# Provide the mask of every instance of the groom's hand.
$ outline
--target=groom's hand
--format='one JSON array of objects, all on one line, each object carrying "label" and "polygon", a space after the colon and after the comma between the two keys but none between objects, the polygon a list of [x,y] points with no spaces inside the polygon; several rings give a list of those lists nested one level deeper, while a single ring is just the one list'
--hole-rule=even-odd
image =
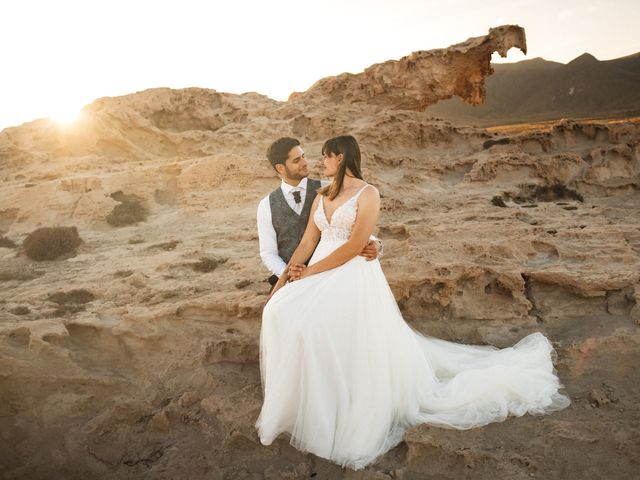
[{"label": "groom's hand", "polygon": [[303,264],[292,264],[289,268],[289,279],[292,281],[299,280],[301,277],[303,272],[306,268],[307,267]]},{"label": "groom's hand", "polygon": [[372,240],[370,240],[360,253],[359,255],[364,257],[367,261],[370,261],[376,259],[378,255],[376,243]]}]

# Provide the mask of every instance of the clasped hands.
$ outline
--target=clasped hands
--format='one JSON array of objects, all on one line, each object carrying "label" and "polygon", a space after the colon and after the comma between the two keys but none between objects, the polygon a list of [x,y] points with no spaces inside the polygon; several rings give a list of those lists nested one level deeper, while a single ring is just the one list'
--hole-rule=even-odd
[{"label": "clasped hands", "polygon": [[[288,281],[294,281],[299,280],[306,277],[310,275],[309,271],[307,266],[303,264],[292,264],[287,267],[288,275]],[[370,240],[360,253],[359,255],[363,257],[368,261],[373,260],[377,258],[377,250],[375,241]]]},{"label": "clasped hands", "polygon": [[290,264],[287,269],[288,273],[288,281],[292,282],[293,281],[299,280],[309,275],[306,271],[307,270],[307,266],[303,264]]}]

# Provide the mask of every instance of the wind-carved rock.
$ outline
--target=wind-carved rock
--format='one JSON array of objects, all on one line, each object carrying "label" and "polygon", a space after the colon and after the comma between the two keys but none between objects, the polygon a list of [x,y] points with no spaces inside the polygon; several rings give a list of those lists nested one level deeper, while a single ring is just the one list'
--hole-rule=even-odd
[{"label": "wind-carved rock", "polygon": [[455,95],[470,104],[477,105],[484,102],[485,98],[484,80],[493,72],[490,62],[492,53],[497,51],[504,58],[510,48],[516,47],[526,54],[526,41],[524,28],[516,25],[506,25],[490,29],[488,35],[469,39],[464,42],[446,48],[415,52],[396,61],[392,60],[370,66],[359,74],[344,73],[338,76],[321,79],[305,92],[292,94],[289,101],[307,103],[311,102],[358,103],[365,103],[400,109],[415,110],[421,111],[440,100],[448,99]]}]

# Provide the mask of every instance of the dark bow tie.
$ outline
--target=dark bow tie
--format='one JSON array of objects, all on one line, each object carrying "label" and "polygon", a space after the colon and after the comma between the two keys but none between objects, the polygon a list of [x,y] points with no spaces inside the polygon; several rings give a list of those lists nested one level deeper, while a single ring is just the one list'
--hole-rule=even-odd
[{"label": "dark bow tie", "polygon": [[301,203],[301,196],[300,191],[293,191],[292,193],[295,201],[297,205],[298,204]]}]

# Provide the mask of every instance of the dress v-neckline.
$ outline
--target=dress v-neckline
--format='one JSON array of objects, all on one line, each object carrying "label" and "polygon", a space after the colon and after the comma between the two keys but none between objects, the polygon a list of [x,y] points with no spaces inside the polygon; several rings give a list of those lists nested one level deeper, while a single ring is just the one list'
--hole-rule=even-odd
[{"label": "dress v-neckline", "polygon": [[369,184],[366,183],[362,188],[348,199],[341,204],[333,211],[330,220],[327,216],[324,205],[324,194],[321,199],[322,207],[322,212],[329,226],[330,224],[331,226],[331,222],[337,211],[343,206],[351,200],[362,192]]}]

